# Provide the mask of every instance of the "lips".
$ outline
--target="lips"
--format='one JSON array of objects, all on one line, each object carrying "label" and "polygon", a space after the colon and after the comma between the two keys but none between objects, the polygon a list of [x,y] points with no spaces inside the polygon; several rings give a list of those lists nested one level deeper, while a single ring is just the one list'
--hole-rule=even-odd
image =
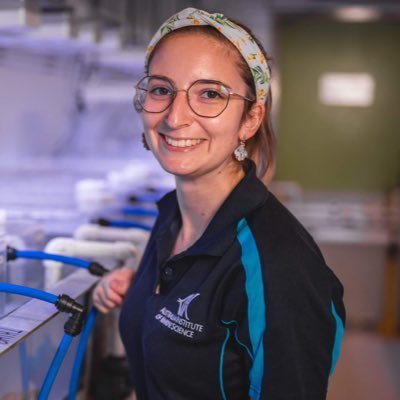
[{"label": "lips", "polygon": [[168,145],[175,147],[183,148],[192,147],[199,144],[203,140],[199,139],[174,139],[165,135],[163,135]]}]

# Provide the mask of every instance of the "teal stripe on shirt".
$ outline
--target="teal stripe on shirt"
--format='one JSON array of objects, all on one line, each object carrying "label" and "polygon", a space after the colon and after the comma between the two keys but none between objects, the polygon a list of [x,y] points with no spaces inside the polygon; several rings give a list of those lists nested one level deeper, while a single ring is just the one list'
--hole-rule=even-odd
[{"label": "teal stripe on shirt", "polygon": [[332,352],[332,362],[331,366],[330,375],[334,372],[335,367],[339,358],[341,346],[342,339],[344,334],[344,325],[342,320],[338,314],[337,314],[333,301],[331,303],[331,310],[335,320],[336,324],[335,340]]},{"label": "teal stripe on shirt", "polygon": [[230,335],[230,333],[229,328],[226,328],[226,336],[224,341],[222,345],[220,356],[219,375],[220,387],[222,398],[223,400],[227,400],[227,398],[225,392],[223,380],[223,367],[225,351],[226,345],[229,339]]},{"label": "teal stripe on shirt", "polygon": [[242,254],[241,261],[245,271],[246,278],[245,287],[248,300],[248,314],[249,332],[254,360],[250,372],[250,388],[249,395],[252,399],[257,400],[260,398],[264,368],[264,355],[263,338],[266,328],[266,311],[262,270],[260,259],[256,243],[253,235],[244,217],[239,222],[237,226],[237,238],[241,246]]}]

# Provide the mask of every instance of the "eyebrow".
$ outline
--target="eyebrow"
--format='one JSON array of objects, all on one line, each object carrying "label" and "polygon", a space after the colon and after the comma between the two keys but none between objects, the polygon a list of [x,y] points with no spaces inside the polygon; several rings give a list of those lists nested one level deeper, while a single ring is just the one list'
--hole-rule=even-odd
[{"label": "eyebrow", "polygon": [[[220,83],[221,84],[225,87],[230,90],[232,90],[232,87],[229,85],[219,80],[213,79],[197,79],[196,81],[190,82],[189,87],[194,83],[200,81],[216,83]],[[175,89],[177,85],[173,79],[163,75],[157,75],[159,74],[151,75],[150,74],[146,76],[153,78],[164,79],[172,83]]]},{"label": "eyebrow", "polygon": [[157,75],[159,74],[152,75],[148,74],[147,76],[153,78],[163,79],[167,80],[175,85],[175,83],[173,79],[163,75]]}]

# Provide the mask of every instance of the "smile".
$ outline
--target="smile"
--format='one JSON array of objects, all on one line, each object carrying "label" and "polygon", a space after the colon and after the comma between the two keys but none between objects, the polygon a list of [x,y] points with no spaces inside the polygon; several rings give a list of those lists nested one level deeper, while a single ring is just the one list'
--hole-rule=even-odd
[{"label": "smile", "polygon": [[201,142],[201,139],[173,139],[167,136],[164,136],[165,139],[168,144],[175,147],[179,147],[182,148],[195,146]]}]

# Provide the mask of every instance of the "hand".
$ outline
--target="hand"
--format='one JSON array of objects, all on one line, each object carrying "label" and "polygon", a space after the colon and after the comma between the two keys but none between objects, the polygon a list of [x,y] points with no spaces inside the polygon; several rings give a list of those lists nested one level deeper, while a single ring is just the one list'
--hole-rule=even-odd
[{"label": "hand", "polygon": [[128,289],[135,274],[133,269],[126,267],[122,267],[107,274],[99,281],[93,292],[93,304],[101,313],[106,314],[115,308],[121,305]]}]

